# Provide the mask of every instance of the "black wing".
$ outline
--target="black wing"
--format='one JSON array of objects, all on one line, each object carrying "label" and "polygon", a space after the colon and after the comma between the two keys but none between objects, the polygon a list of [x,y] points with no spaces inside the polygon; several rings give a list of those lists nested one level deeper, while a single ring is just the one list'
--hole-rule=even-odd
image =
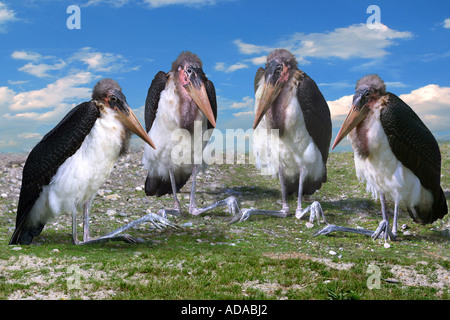
[{"label": "black wing", "polygon": [[156,117],[161,92],[165,89],[166,84],[167,80],[167,75],[162,70],[156,74],[149,88],[145,104],[145,121],[146,131],[149,132]]},{"label": "black wing", "polygon": [[326,101],[314,80],[309,77],[306,73],[301,72],[300,79],[297,91],[297,97],[301,107],[306,127],[308,132],[321,153],[324,164],[327,162],[332,134],[332,127],[330,111]]},{"label": "black wing", "polygon": [[448,211],[445,196],[440,186],[441,164],[441,156],[438,144],[433,135],[418,116],[410,107],[394,94],[388,93],[388,97],[387,106],[381,111],[380,120],[388,139],[389,144],[394,154],[400,162],[414,173],[420,181],[423,187],[431,191],[434,198],[433,212],[418,212],[421,219],[420,223],[430,223],[438,218],[442,218]]},{"label": "black wing", "polygon": [[[217,121],[217,104],[216,97],[215,88],[213,84],[210,80],[206,79],[205,84],[205,88],[207,93],[208,99],[210,103],[213,113],[215,121]],[[208,121],[208,129],[212,129],[213,128],[212,124]]]},{"label": "black wing", "polygon": [[258,85],[261,79],[265,72],[264,68],[260,67],[257,71],[255,75],[254,84],[254,88],[255,94],[258,88]]},{"label": "black wing", "polygon": [[77,151],[92,128],[99,115],[99,111],[93,102],[85,102],[75,107],[48,133],[44,137],[33,149],[30,153],[24,167],[16,220],[16,228],[11,240],[10,244],[24,243],[31,243],[33,237],[39,234],[44,226],[43,224],[37,228],[30,229],[26,222],[29,213],[35,202],[38,198],[44,186],[48,185],[60,166],[65,160],[71,156]]}]

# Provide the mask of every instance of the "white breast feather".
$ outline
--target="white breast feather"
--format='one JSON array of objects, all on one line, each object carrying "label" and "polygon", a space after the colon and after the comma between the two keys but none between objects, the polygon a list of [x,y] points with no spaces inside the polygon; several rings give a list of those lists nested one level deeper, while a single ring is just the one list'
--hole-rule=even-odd
[{"label": "white breast feather", "polygon": [[[191,159],[196,147],[193,143],[194,135],[191,136],[187,130],[181,129],[180,124],[180,99],[176,92],[176,86],[174,80],[169,80],[168,84],[165,89],[161,92],[160,99],[156,116],[149,133],[149,135],[156,145],[156,149],[153,149],[146,145],[144,149],[144,153],[142,162],[144,167],[148,170],[148,175],[160,177],[167,180],[169,179],[169,169],[173,169],[176,175],[179,173],[188,173],[192,172],[192,163],[181,163],[180,159],[172,159],[172,154],[175,150],[180,152],[183,158]],[[194,121],[202,121],[202,130],[201,135],[206,129],[207,123],[206,119],[200,111]],[[206,144],[202,143],[202,151]]]},{"label": "white breast feather", "polygon": [[[261,169],[263,174],[269,174],[276,175],[278,172],[278,167],[281,163],[287,180],[295,181],[299,175],[301,166],[306,178],[307,177],[317,180],[323,176],[324,166],[322,160],[321,153],[313,141],[306,128],[300,105],[296,96],[297,84],[293,83],[290,88],[292,90],[286,111],[286,124],[283,136],[281,138],[276,134],[267,136],[267,130],[271,128],[269,120],[265,115],[254,132],[253,141],[253,152],[256,158],[257,167]],[[263,85],[260,85],[255,95],[255,112],[261,98],[262,90]]]}]

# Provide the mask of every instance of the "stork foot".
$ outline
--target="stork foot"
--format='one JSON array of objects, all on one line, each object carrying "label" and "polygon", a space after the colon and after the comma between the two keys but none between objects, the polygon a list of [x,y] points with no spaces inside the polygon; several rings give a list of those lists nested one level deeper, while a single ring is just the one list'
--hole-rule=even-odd
[{"label": "stork foot", "polygon": [[124,235],[110,236],[103,236],[98,238],[85,240],[83,241],[75,241],[74,245],[79,245],[96,244],[105,243],[111,241],[122,241],[127,243],[131,243],[135,244],[136,243],[143,242],[142,240],[138,239],[135,238],[127,234],[122,234]]},{"label": "stork foot", "polygon": [[137,239],[133,237],[128,234],[120,234],[123,232],[131,228],[146,222],[149,222],[159,229],[161,229],[165,227],[169,227],[177,229],[178,227],[174,224],[165,218],[153,213],[150,213],[113,231],[100,237],[95,239],[91,239],[87,236],[85,241],[79,241],[76,239],[74,239],[74,244],[78,245],[93,244],[104,243],[110,241],[123,241],[127,243],[140,243],[144,241]]},{"label": "stork foot", "polygon": [[314,223],[314,221],[316,218],[319,225],[321,222],[321,218],[324,223],[328,224],[321,206],[319,202],[318,201],[314,201],[310,206],[303,210],[301,208],[297,208],[296,211],[295,216],[297,219],[301,219],[306,213],[310,212],[310,216],[309,221],[310,223]]},{"label": "stork foot", "polygon": [[283,218],[287,217],[289,214],[289,209],[288,207],[284,207],[284,208],[278,211],[270,210],[261,210],[253,208],[247,209],[242,209],[241,212],[233,217],[229,224],[246,221],[251,215],[267,215],[276,217]]},{"label": "stork foot", "polygon": [[169,214],[172,215],[181,216],[183,215],[181,211],[177,209],[159,209],[156,214],[165,219],[168,219],[167,215]]},{"label": "stork foot", "polygon": [[392,240],[396,240],[397,235],[390,230],[389,226],[389,222],[386,220],[382,220],[379,224],[378,228],[373,232],[372,237],[373,239],[377,239],[383,237],[384,237],[385,242],[388,239]]},{"label": "stork foot", "polygon": [[368,236],[372,236],[374,232],[372,231],[361,228],[351,228],[328,224],[328,225],[321,230],[315,233],[314,236],[325,235],[329,234],[333,232],[347,232],[351,233],[360,234]]},{"label": "stork foot", "polygon": [[237,201],[235,197],[231,196],[223,200],[218,201],[209,206],[202,208],[197,208],[193,202],[190,206],[190,214],[194,215],[196,216],[220,206],[227,206],[231,215],[236,216],[239,212],[239,206]]}]

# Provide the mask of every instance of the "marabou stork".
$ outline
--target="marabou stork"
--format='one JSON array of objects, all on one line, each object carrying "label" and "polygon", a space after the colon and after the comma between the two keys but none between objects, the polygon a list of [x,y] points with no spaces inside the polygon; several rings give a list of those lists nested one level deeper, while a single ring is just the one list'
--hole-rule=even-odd
[{"label": "marabou stork", "polygon": [[[16,227],[9,244],[30,244],[34,238],[41,233],[47,221],[63,212],[72,213],[72,237],[75,244],[96,243],[111,240],[121,240],[129,242],[135,242],[133,238],[127,235],[116,235],[122,231],[110,233],[97,239],[91,239],[89,233],[89,211],[94,197],[98,189],[109,176],[118,157],[126,151],[130,137],[133,132],[143,139],[146,143],[154,147],[153,143],[130,108],[117,82],[111,79],[103,79],[97,83],[93,89],[91,101],[82,103],[75,107],[32,149],[25,163],[16,220]],[[77,225],[76,220],[77,211],[82,209],[84,213],[84,230],[82,243],[78,239],[76,229]]]},{"label": "marabou stork", "polygon": [[[397,96],[387,91],[385,84],[378,75],[372,74],[361,78],[356,85],[356,90],[351,108],[333,144],[333,149],[347,134],[352,145],[357,176],[361,180],[366,181],[366,187],[372,194],[375,199],[380,196],[382,219],[378,227],[374,232],[367,230],[342,227],[330,225],[319,231],[316,235],[339,231],[350,232],[370,235],[376,240],[383,232],[385,242],[388,238],[395,239],[397,235],[397,223],[399,206],[402,202],[414,221],[421,224],[429,224],[449,213],[446,198],[440,185],[441,165],[441,154],[437,143],[433,135],[413,110]],[[395,204],[392,231],[389,227],[389,219],[387,210],[386,199],[393,200]]]},{"label": "marabou stork", "polygon": [[278,174],[280,182],[283,206],[281,210],[275,211],[252,209],[242,209],[240,221],[245,220],[252,214],[271,215],[281,217],[285,217],[289,214],[288,195],[298,193],[298,201],[295,215],[299,220],[306,212],[310,211],[310,223],[316,216],[319,223],[321,217],[326,220],[319,202],[315,201],[303,211],[302,206],[302,195],[311,195],[322,186],[327,179],[327,172],[326,165],[330,144],[332,128],[330,113],[327,103],[315,82],[306,73],[299,69],[296,59],[287,49],[276,49],[268,55],[265,69],[259,68],[255,77],[255,111],[253,149],[259,167],[267,169],[267,173]]},{"label": "marabou stork", "polygon": [[[162,71],[158,72],[151,83],[145,103],[145,124],[148,135],[160,143],[156,150],[146,146],[144,151],[143,164],[148,171],[145,186],[145,195],[159,197],[166,194],[173,194],[175,205],[175,210],[163,209],[158,212],[165,217],[165,213],[178,214],[183,214],[176,194],[186,183],[192,174],[192,182],[189,211],[193,215],[197,215],[220,205],[228,205],[232,213],[239,211],[235,198],[231,197],[204,208],[197,208],[195,200],[196,176],[199,170],[205,166],[202,153],[216,125],[217,111],[216,95],[213,83],[205,76],[200,58],[196,55],[188,51],[183,51],[172,64],[171,72],[166,73]],[[200,141],[194,139],[196,135],[200,136]]]}]

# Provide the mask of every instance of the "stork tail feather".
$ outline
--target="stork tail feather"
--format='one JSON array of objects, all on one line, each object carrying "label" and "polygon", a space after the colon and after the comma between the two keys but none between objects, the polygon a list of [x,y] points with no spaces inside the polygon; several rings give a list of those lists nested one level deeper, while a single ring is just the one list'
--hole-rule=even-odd
[{"label": "stork tail feather", "polygon": [[[155,196],[159,197],[168,194],[173,194],[170,179],[166,180],[160,177],[151,177],[147,176],[145,184],[145,192],[147,196]],[[177,193],[186,183],[190,175],[180,177],[182,178],[177,177],[176,186]]]},{"label": "stork tail feather", "polygon": [[38,236],[42,231],[45,225],[45,223],[41,223],[37,226],[32,227],[32,226],[27,225],[26,220],[23,220],[16,228],[11,239],[9,243],[11,245],[15,245],[19,244],[28,245],[32,243],[34,237]]},{"label": "stork tail feather", "polygon": [[421,210],[417,207],[414,208],[414,210],[408,208],[408,211],[412,219],[416,222],[424,225],[426,224],[430,224],[439,219],[442,219],[448,212],[447,200],[443,191],[441,187],[439,193],[432,206],[429,210]]}]

